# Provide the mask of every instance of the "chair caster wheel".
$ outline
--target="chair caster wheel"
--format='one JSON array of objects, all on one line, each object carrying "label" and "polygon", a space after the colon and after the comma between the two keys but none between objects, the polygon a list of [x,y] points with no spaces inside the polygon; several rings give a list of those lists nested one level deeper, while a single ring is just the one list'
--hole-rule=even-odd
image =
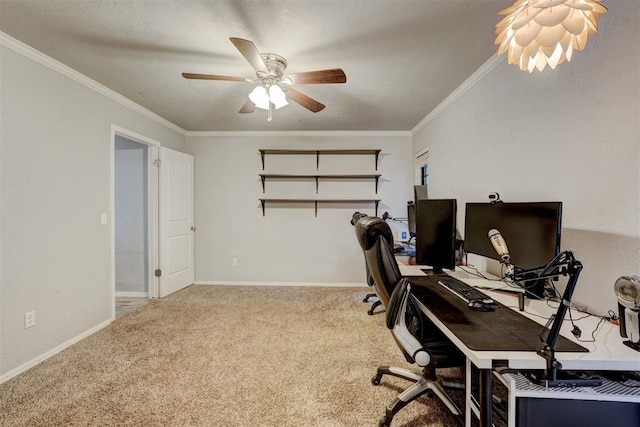
[{"label": "chair caster wheel", "polygon": [[390,427],[391,423],[386,416],[379,421],[378,426],[379,427]]},{"label": "chair caster wheel", "polygon": [[365,303],[367,303],[369,301],[369,297],[367,296],[364,298],[363,298],[362,302]]},{"label": "chair caster wheel", "polygon": [[380,385],[381,380],[382,376],[381,375],[377,375],[373,377],[372,377],[371,381],[372,385],[376,386]]},{"label": "chair caster wheel", "polygon": [[374,312],[373,309],[371,309],[367,311],[367,314],[371,316],[375,313]]},{"label": "chair caster wheel", "polygon": [[430,399],[433,399],[435,396],[435,394],[430,390],[426,392],[426,396]]}]

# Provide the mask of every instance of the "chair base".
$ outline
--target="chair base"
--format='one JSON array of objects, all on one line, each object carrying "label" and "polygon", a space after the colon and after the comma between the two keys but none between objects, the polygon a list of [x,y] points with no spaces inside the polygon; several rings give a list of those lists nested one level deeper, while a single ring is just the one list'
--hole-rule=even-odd
[{"label": "chair base", "polygon": [[379,366],[377,373],[371,380],[373,385],[379,385],[383,375],[389,375],[415,382],[408,388],[399,395],[387,406],[385,416],[379,421],[379,427],[388,427],[396,413],[413,401],[427,393],[436,395],[454,415],[461,416],[462,412],[457,406],[449,397],[444,390],[443,385],[449,388],[464,389],[464,384],[460,382],[455,382],[449,381],[443,382],[436,377],[434,368],[425,368],[422,375],[406,369],[386,366]]},{"label": "chair base", "polygon": [[369,299],[373,297],[378,298],[376,293],[369,293],[367,294],[366,294],[362,302],[365,303],[369,302]]},{"label": "chair base", "polygon": [[367,310],[368,315],[373,315],[375,310],[378,306],[382,305],[382,303],[379,299],[378,295],[375,293],[367,293],[363,299],[364,304],[365,303],[369,302],[369,299],[373,297],[378,298],[378,300],[373,302],[371,306],[368,311]]}]

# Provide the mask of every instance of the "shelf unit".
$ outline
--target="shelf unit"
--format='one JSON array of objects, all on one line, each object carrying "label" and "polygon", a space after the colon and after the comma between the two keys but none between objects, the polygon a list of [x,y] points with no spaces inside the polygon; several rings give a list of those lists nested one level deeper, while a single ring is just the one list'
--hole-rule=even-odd
[{"label": "shelf unit", "polygon": [[[320,166],[320,155],[373,155],[375,170],[377,171],[379,157],[381,149],[275,149],[259,149],[262,165],[263,172],[265,168],[265,159],[266,155],[312,155],[316,156],[316,171],[318,171]],[[267,178],[272,179],[287,179],[291,180],[302,179],[315,179],[316,187],[316,194],[319,194],[319,183],[320,179],[373,179],[375,182],[375,194],[378,194],[378,186],[381,175],[377,173],[365,174],[293,174],[271,173],[260,173],[263,195],[265,192],[265,182]],[[313,203],[315,208],[315,215],[317,218],[318,210],[319,203],[374,203],[376,217],[381,199],[377,198],[351,198],[347,199],[343,198],[270,198],[259,198],[262,210],[262,215],[265,216],[265,206],[267,202],[280,203]]]},{"label": "shelf unit", "polygon": [[309,199],[301,198],[297,199],[289,198],[260,198],[259,201],[261,202],[262,212],[263,216],[265,216],[265,206],[266,202],[289,203],[298,203],[313,202],[315,206],[315,215],[317,218],[318,204],[321,203],[374,203],[375,211],[375,216],[377,216],[379,201],[380,203],[381,199],[321,199]]},{"label": "shelf unit", "polygon": [[377,195],[378,189],[378,184],[381,174],[259,174],[260,178],[261,178],[263,194],[265,193],[265,182],[267,178],[280,179],[310,179],[315,178],[316,186],[316,194],[318,194],[319,186],[319,179],[375,179],[375,192]]},{"label": "shelf unit", "polygon": [[290,149],[258,149],[261,155],[262,167],[263,171],[265,167],[265,155],[269,154],[272,155],[316,155],[316,169],[319,170],[320,154],[333,155],[374,155],[375,161],[375,170],[377,170],[379,155],[382,149],[324,149],[312,150]]}]

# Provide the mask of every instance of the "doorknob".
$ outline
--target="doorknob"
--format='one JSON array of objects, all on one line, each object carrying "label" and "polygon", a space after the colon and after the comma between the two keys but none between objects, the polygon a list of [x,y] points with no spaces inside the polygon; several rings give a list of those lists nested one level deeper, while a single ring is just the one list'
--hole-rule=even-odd
[{"label": "doorknob", "polygon": [[196,227],[195,226],[191,226],[190,229],[190,230],[195,232],[196,231]]}]

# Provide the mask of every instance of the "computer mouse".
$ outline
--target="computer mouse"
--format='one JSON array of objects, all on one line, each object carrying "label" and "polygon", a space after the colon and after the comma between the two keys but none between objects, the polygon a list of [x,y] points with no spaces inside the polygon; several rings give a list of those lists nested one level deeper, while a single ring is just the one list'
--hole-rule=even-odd
[{"label": "computer mouse", "polygon": [[475,311],[481,311],[485,312],[494,311],[494,309],[491,305],[484,302],[480,300],[470,300],[468,304],[469,308]]}]

